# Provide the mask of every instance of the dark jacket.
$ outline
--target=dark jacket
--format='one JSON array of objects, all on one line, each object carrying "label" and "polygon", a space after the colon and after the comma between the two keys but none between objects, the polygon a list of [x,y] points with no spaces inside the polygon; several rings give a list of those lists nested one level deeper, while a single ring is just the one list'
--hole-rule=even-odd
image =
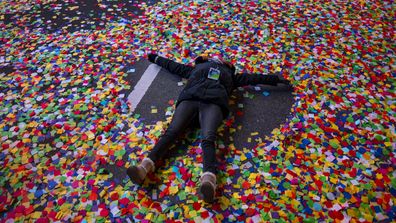
[{"label": "dark jacket", "polygon": [[[229,105],[228,103],[230,95],[234,89],[241,86],[263,84],[276,86],[279,81],[278,76],[274,75],[246,74],[234,74],[234,70],[223,64],[212,61],[198,64],[194,67],[178,63],[163,57],[159,56],[155,59],[155,63],[173,73],[189,80],[179,96],[176,106],[182,101],[187,100],[200,100],[219,105],[222,109],[224,119],[229,115]],[[211,68],[221,72],[218,80],[214,80],[207,77]]]}]

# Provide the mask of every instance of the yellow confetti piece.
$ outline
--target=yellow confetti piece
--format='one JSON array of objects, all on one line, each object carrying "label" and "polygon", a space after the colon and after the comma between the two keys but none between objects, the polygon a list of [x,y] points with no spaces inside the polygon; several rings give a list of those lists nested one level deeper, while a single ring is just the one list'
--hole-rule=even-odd
[{"label": "yellow confetti piece", "polygon": [[338,183],[338,179],[333,177],[330,177],[330,182],[334,184],[337,184]]},{"label": "yellow confetti piece", "polygon": [[58,212],[56,215],[56,219],[60,220],[61,219],[64,217],[64,213],[62,212]]},{"label": "yellow confetti piece", "polygon": [[30,215],[31,218],[36,219],[40,218],[42,216],[42,212],[37,212],[37,211],[33,213]]},{"label": "yellow confetti piece", "polygon": [[94,133],[90,131],[88,131],[85,133],[88,137],[88,140],[93,140],[95,137]]},{"label": "yellow confetti piece", "polygon": [[191,218],[193,218],[197,216],[197,211],[193,211],[195,210],[189,212],[190,219]]},{"label": "yellow confetti piece", "polygon": [[300,202],[294,199],[292,199],[291,202],[292,206],[295,207],[299,206],[300,204]]},{"label": "yellow confetti piece", "polygon": [[31,139],[29,138],[24,138],[23,137],[22,142],[26,143],[30,143],[31,141]]},{"label": "yellow confetti piece", "polygon": [[152,220],[153,216],[153,213],[148,213],[145,218],[147,220]]},{"label": "yellow confetti piece", "polygon": [[14,119],[15,118],[15,114],[10,113],[5,117],[12,119]]},{"label": "yellow confetti piece", "polygon": [[52,64],[50,63],[46,65],[45,70],[49,71],[50,70],[52,69]]},{"label": "yellow confetti piece", "polygon": [[286,190],[285,193],[286,197],[288,198],[292,197],[293,193],[291,190]]},{"label": "yellow confetti piece", "polygon": [[229,207],[230,203],[230,200],[229,199],[225,197],[221,197],[220,199],[219,197],[220,202],[219,200],[221,208],[224,210],[228,207]]},{"label": "yellow confetti piece", "polygon": [[196,190],[191,187],[185,187],[185,191],[189,193],[190,193],[195,191]]},{"label": "yellow confetti piece", "polygon": [[178,191],[179,190],[177,186],[173,186],[169,188],[169,192],[171,195],[175,195]]},{"label": "yellow confetti piece", "polygon": [[23,156],[21,160],[21,164],[25,164],[29,162],[28,161],[29,158],[25,156]]},{"label": "yellow confetti piece", "polygon": [[240,199],[241,195],[240,197],[239,193],[233,193],[232,197],[233,195],[233,198],[238,199]]},{"label": "yellow confetti piece", "polygon": [[365,212],[361,213],[363,216],[365,220],[365,221],[370,222],[372,222],[374,217],[373,215],[369,214],[367,214],[371,212],[363,213]]},{"label": "yellow confetti piece", "polygon": [[105,187],[105,189],[101,191],[99,195],[101,196],[99,197],[104,197],[107,193],[107,189]]}]

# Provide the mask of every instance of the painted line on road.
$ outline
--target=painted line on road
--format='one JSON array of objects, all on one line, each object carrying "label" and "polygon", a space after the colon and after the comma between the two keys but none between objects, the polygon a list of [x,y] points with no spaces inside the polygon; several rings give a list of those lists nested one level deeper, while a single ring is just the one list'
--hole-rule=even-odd
[{"label": "painted line on road", "polygon": [[131,111],[133,112],[145,94],[151,84],[161,69],[161,67],[155,64],[151,64],[146,70],[134,88],[134,90],[130,93],[128,97],[128,101],[131,105]]}]

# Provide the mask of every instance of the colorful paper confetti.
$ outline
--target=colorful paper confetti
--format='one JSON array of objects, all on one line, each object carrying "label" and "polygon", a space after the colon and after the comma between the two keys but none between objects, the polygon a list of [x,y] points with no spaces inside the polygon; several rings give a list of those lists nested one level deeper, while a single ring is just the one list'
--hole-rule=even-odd
[{"label": "colorful paper confetti", "polygon": [[[6,222],[92,221],[133,222],[328,222],[391,222],[396,217],[395,126],[395,11],[393,1],[200,1],[175,1],[153,2],[98,0],[92,6],[74,1],[39,0],[1,1],[0,98],[0,164],[0,220]],[[212,204],[204,204],[197,195],[198,180],[202,170],[202,152],[197,131],[188,135],[189,142],[177,149],[189,151],[185,155],[171,158],[146,181],[143,187],[132,184],[124,173],[126,168],[145,156],[169,123],[175,102],[169,103],[166,120],[160,120],[154,125],[146,125],[138,114],[130,114],[125,93],[131,86],[124,78],[135,71],[132,65],[150,51],[155,51],[180,62],[189,63],[199,54],[221,54],[236,64],[238,70],[253,73],[269,73],[280,72],[293,83],[295,100],[290,117],[268,137],[254,131],[249,140],[262,136],[254,148],[239,148],[218,139],[219,157],[224,157],[219,166],[217,200]],[[238,111],[226,120],[219,133],[233,135],[239,127],[234,118],[243,112]],[[272,97],[268,91],[262,91],[263,96]],[[152,106],[152,113],[163,112]]]}]

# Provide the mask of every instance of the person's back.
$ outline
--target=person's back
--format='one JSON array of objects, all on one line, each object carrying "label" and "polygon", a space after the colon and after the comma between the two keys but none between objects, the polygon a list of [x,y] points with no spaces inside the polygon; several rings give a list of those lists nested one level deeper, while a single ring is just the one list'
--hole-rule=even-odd
[{"label": "person's back", "polygon": [[181,93],[178,99],[179,102],[190,99],[195,100],[201,100],[209,103],[213,103],[219,105],[222,109],[223,115],[227,116],[228,112],[228,98],[231,93],[233,89],[233,71],[224,65],[215,62],[209,61],[208,62],[202,63],[195,66],[190,75],[187,82],[186,86]]}]

